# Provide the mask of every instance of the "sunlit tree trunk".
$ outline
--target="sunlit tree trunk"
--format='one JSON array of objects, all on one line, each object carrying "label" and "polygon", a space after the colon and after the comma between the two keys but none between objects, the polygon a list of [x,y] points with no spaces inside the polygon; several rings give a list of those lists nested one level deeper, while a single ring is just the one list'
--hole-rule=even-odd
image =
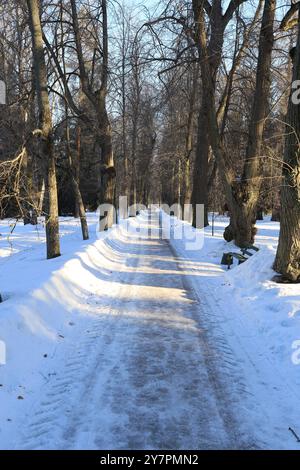
[{"label": "sunlit tree trunk", "polygon": [[58,202],[55,158],[53,142],[53,136],[52,119],[48,91],[46,62],[45,61],[44,48],[40,15],[40,4],[39,0],[27,0],[32,38],[33,50],[34,70],[40,118],[40,129],[38,133],[40,140],[41,152],[45,169],[46,199],[46,227],[47,249],[47,258],[50,259],[60,256],[59,224],[58,211]]},{"label": "sunlit tree trunk", "polygon": [[[283,178],[281,192],[281,199],[280,230],[279,243],[274,268],[277,272],[281,273],[283,277],[291,281],[300,281],[300,144],[300,104],[294,93],[295,90],[291,90],[287,118],[285,147],[283,169]],[[293,65],[293,82],[300,79],[300,9],[299,12],[299,20],[297,44],[296,48],[292,51]]]}]

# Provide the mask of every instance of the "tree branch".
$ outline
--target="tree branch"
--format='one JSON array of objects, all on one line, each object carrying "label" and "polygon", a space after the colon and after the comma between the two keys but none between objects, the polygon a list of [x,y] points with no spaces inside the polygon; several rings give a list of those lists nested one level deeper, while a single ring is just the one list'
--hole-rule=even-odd
[{"label": "tree branch", "polygon": [[211,14],[211,9],[212,9],[211,5],[208,0],[205,0],[204,3],[204,8],[208,16]]},{"label": "tree branch", "polygon": [[294,3],[288,11],[282,20],[280,27],[281,30],[286,31],[293,27],[298,21],[298,19],[294,18],[293,17],[298,10],[300,5],[299,1],[298,3]]},{"label": "tree branch", "polygon": [[239,8],[241,4],[245,2],[247,0],[231,0],[229,5],[224,15],[223,16],[223,20],[226,26],[232,18],[235,11]]},{"label": "tree branch", "polygon": [[73,99],[72,95],[68,86],[66,75],[64,73],[57,57],[53,49],[46,36],[43,31],[43,40],[47,49],[48,49],[50,56],[54,62],[55,65],[58,73],[59,77],[62,81],[63,86],[65,94],[65,98],[68,104],[73,111],[77,116],[81,116],[82,114],[80,110],[76,105]]}]

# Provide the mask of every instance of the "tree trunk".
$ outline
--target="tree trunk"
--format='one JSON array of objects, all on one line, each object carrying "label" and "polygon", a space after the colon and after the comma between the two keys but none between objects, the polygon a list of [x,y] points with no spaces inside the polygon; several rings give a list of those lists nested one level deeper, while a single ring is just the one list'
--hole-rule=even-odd
[{"label": "tree trunk", "polygon": [[101,152],[101,198],[100,203],[103,204],[110,205],[111,207],[107,215],[107,227],[111,228],[114,222],[114,209],[116,201],[116,173],[114,163],[114,156],[112,142],[112,133],[111,124],[107,113],[106,102],[108,82],[108,23],[107,0],[102,0],[103,32],[103,59],[102,68],[101,87],[99,93],[96,93],[98,104],[98,122],[100,130]]},{"label": "tree trunk", "polygon": [[106,205],[105,214],[101,216],[100,230],[110,228],[114,222],[114,213],[116,186],[116,173],[114,165],[114,157],[112,143],[112,131],[110,122],[107,111],[106,102],[108,82],[108,28],[107,5],[107,0],[102,0],[102,37],[103,41],[102,48],[101,87],[95,93],[87,71],[82,47],[77,8],[76,0],[71,0],[71,5],[76,48],[79,66],[79,71],[82,90],[93,107],[97,118],[97,124],[95,134],[96,140],[101,150],[101,175],[100,204]]},{"label": "tree trunk", "polygon": [[275,206],[272,210],[272,212],[271,221],[280,222],[280,208],[276,207]]},{"label": "tree trunk", "polygon": [[[35,114],[35,86],[34,73],[32,73],[31,80],[31,92],[27,100],[25,105],[20,107],[20,113],[22,114],[23,126],[23,134],[24,150],[22,162],[22,170],[24,182],[21,188],[21,202],[24,225],[32,225],[36,226],[38,224],[37,213],[37,192],[34,187],[33,154],[33,145],[30,145],[31,139],[28,139],[28,136],[32,130],[33,126],[36,125]],[[23,29],[20,25],[20,10],[18,6],[16,10],[17,19],[18,41],[18,50],[20,55],[22,49],[22,33]],[[19,56],[19,89],[22,90],[23,85],[25,82],[21,57]]]},{"label": "tree trunk", "polygon": [[[72,159],[73,162],[74,174],[78,187],[80,188],[80,168],[81,148],[81,129],[80,125],[77,126],[76,135],[76,146],[75,159]],[[75,200],[75,206],[74,215],[76,219],[80,218],[80,210],[79,205],[77,200]]]},{"label": "tree trunk", "polygon": [[207,108],[208,104],[205,95],[203,95],[201,108],[199,113],[196,157],[193,178],[193,187],[191,201],[192,201],[193,213],[192,225],[196,228],[203,228],[202,221],[197,221],[197,205],[204,205],[204,226],[208,226],[208,214],[207,210],[208,202],[208,160],[209,150],[208,121]]},{"label": "tree trunk", "polygon": [[[205,85],[205,79],[203,76],[203,67],[201,67],[202,71],[202,101],[199,113],[198,124],[198,132],[196,156],[193,179],[192,201],[193,213],[193,218],[192,225],[197,228],[201,228],[202,222],[196,220],[197,216],[197,205],[204,205],[204,226],[208,226],[208,180],[209,154],[211,142],[211,138],[208,117],[208,109],[210,104]],[[209,70],[211,92],[215,98],[217,72],[221,62],[224,37],[224,32],[227,24],[223,15],[221,2],[212,2],[211,8],[209,12],[211,30],[207,58],[207,70]],[[196,37],[198,27],[197,23],[199,14],[204,7],[204,2],[197,0],[193,0],[193,7],[196,29]],[[197,43],[199,62],[200,66],[203,59],[203,53],[200,41],[198,39]]]},{"label": "tree trunk", "polygon": [[106,219],[105,223],[100,224],[100,228],[106,226],[106,230],[112,227],[114,220],[114,209],[116,201],[116,173],[114,165],[114,158],[112,144],[112,131],[106,108],[106,90],[103,94],[100,90],[100,95],[98,101],[98,108],[97,113],[99,126],[101,126],[99,141],[101,150],[101,176],[100,199],[100,204],[107,206],[106,215],[100,217],[103,222],[104,217]]},{"label": "tree trunk", "polygon": [[[288,110],[283,170],[283,179],[281,191],[281,218],[279,242],[274,268],[279,273],[286,279],[292,281],[300,281],[300,154],[299,150],[300,128],[300,104],[291,91]],[[300,79],[300,9],[299,12],[299,20],[297,45],[293,55],[293,82]]]},{"label": "tree trunk", "polygon": [[89,240],[89,233],[86,215],[85,209],[80,189],[72,168],[71,166],[72,164],[72,159],[70,158],[69,162],[71,174],[72,184],[73,189],[77,207],[78,207],[79,217],[80,219],[82,232],[83,240]]},{"label": "tree trunk", "polygon": [[255,225],[256,219],[256,214],[252,212],[251,207],[249,211],[246,205],[240,205],[237,203],[236,205],[232,204],[231,209],[230,225],[225,229],[224,234],[224,239],[228,242],[234,240],[236,245],[240,247],[246,247],[252,245],[254,242],[256,231]]},{"label": "tree trunk", "polygon": [[264,213],[263,208],[259,207],[256,212],[256,220],[263,221],[264,219]]},{"label": "tree trunk", "polygon": [[189,204],[191,203],[191,198],[192,194],[190,180],[191,156],[193,149],[193,141],[194,121],[196,109],[195,108],[195,102],[197,94],[197,89],[199,74],[199,66],[197,63],[195,67],[194,65],[191,87],[192,87],[189,102],[189,107],[187,123],[187,129],[185,143],[185,152],[183,166],[183,188],[181,202],[182,205]]},{"label": "tree trunk", "polygon": [[182,198],[183,202],[183,206],[184,205],[190,204],[191,200],[191,194],[190,175],[190,158],[186,158],[184,163],[184,192]]},{"label": "tree trunk", "polygon": [[83,240],[89,240],[89,233],[86,215],[85,209],[80,189],[77,177],[76,176],[76,171],[72,157],[72,151],[70,143],[70,134],[68,112],[67,105],[65,109],[66,119],[66,150],[69,167],[70,174],[74,195],[75,200],[75,204],[78,209],[79,216],[81,225]]},{"label": "tree trunk", "polygon": [[35,200],[35,196],[33,186],[33,179],[32,156],[26,148],[23,163],[23,169],[25,180],[25,188],[23,189],[24,193],[24,197],[22,203],[22,208],[24,225],[31,225],[36,226],[38,223],[36,207]]},{"label": "tree trunk", "polygon": [[52,119],[48,91],[46,62],[45,61],[44,48],[40,15],[40,2],[37,0],[27,0],[29,13],[33,47],[33,52],[34,68],[40,117],[40,135],[41,153],[43,157],[45,168],[46,202],[46,229],[47,251],[47,258],[50,259],[60,256],[59,224],[58,211],[58,202],[56,172],[52,130]]}]

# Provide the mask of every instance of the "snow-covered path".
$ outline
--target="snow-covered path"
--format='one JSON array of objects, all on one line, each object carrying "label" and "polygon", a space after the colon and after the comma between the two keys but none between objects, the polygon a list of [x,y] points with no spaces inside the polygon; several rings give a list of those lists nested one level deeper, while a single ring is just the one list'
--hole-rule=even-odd
[{"label": "snow-covered path", "polygon": [[161,239],[158,219],[144,217],[143,226],[152,226],[152,238],[124,233],[122,237],[110,240],[111,248],[115,254],[115,270],[111,273],[110,281],[114,286],[108,297],[98,292],[89,297],[88,303],[94,314],[77,342],[64,351],[64,364],[39,393],[39,398],[24,421],[21,434],[14,444],[15,448],[36,449],[173,449],[252,448],[257,445],[247,424],[241,419],[240,406],[248,393],[230,349],[222,335],[211,338],[210,326],[206,322],[208,313],[189,281],[192,275],[188,262],[176,255],[168,242]]}]

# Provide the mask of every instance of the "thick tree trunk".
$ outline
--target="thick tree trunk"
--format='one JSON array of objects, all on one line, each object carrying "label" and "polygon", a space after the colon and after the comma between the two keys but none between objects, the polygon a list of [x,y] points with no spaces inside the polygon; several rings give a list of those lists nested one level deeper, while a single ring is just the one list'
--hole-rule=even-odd
[{"label": "thick tree trunk", "polygon": [[[293,281],[300,281],[300,150],[299,146],[300,132],[300,105],[291,91],[287,119],[286,137],[283,170],[283,179],[281,191],[281,218],[279,242],[274,268],[278,272],[286,279]],[[300,9],[299,11],[299,20],[297,44],[296,48],[293,52],[293,82],[300,79]]]},{"label": "thick tree trunk", "polygon": [[107,228],[111,228],[114,222],[114,212],[113,207],[115,207],[116,191],[116,173],[114,163],[114,158],[112,144],[112,131],[106,108],[106,90],[105,93],[100,95],[98,105],[98,121],[101,125],[100,145],[101,151],[101,177],[100,200],[100,204],[110,205],[106,218]]},{"label": "thick tree trunk", "polygon": [[240,247],[246,247],[252,245],[254,242],[256,231],[255,225],[256,219],[256,215],[250,207],[249,211],[246,205],[237,205],[232,205],[231,213],[230,224],[224,231],[224,239],[229,242],[234,240],[236,245]]},{"label": "thick tree trunk", "polygon": [[182,198],[183,206],[191,203],[191,187],[190,180],[191,176],[190,163],[190,158],[186,158],[184,164],[184,190]]},{"label": "thick tree trunk", "polygon": [[122,196],[128,197],[129,193],[129,175],[128,160],[127,137],[127,98],[126,75],[127,53],[127,48],[126,50],[127,43],[126,26],[125,15],[122,18],[122,63],[121,67],[122,73],[121,87],[122,99],[122,150],[124,169],[124,180],[121,186]]},{"label": "thick tree trunk", "polygon": [[45,60],[43,39],[40,15],[40,4],[39,0],[27,0],[29,13],[33,47],[34,68],[36,83],[36,87],[40,116],[40,127],[41,153],[43,157],[45,166],[46,202],[46,228],[47,250],[47,258],[50,259],[60,256],[59,224],[58,213],[58,202],[56,172],[52,130],[52,119],[48,91],[47,76],[47,72]]},{"label": "thick tree trunk", "polygon": [[196,110],[195,107],[195,102],[197,94],[198,83],[199,73],[199,66],[197,63],[194,67],[191,86],[191,91],[190,95],[188,116],[187,125],[187,129],[185,143],[185,152],[183,164],[183,189],[182,193],[181,202],[183,208],[185,204],[190,204],[192,195],[190,180],[191,176],[190,172],[191,170],[191,157],[193,150],[193,145],[194,123]]},{"label": "thick tree trunk", "polygon": [[[200,228],[202,223],[196,220],[197,208],[198,204],[204,205],[204,226],[208,226],[208,206],[209,174],[208,176],[210,146],[213,146],[211,130],[209,119],[209,109],[211,105],[211,99],[215,100],[216,84],[217,74],[221,63],[224,38],[224,33],[229,20],[242,1],[231,2],[224,16],[223,14],[221,1],[213,1],[207,11],[209,2],[204,2],[200,0],[193,0],[193,7],[199,62],[202,73],[202,82],[201,89],[202,101],[199,113],[198,124],[198,134],[196,156],[194,171],[192,196],[193,216],[192,226]],[[203,56],[203,47],[199,33],[199,18],[203,16],[204,20],[204,9],[209,16],[210,22],[210,38],[208,46],[205,43],[205,48],[207,53],[205,59]],[[209,79],[209,94],[205,83],[207,79]],[[203,60],[207,61],[203,68]],[[209,77],[203,75],[208,73]]]},{"label": "thick tree trunk", "polygon": [[129,211],[128,213],[129,217],[131,217],[135,216],[135,207],[137,203],[137,197],[136,178],[135,171],[133,170],[131,174],[130,182],[129,195],[129,199],[128,203],[129,207]]},{"label": "thick tree trunk", "polygon": [[[37,211],[38,202],[37,191],[34,182],[34,163],[33,159],[34,153],[34,146],[31,138],[27,139],[36,123],[35,96],[35,83],[34,74],[32,74],[31,81],[31,85],[32,87],[31,92],[25,107],[21,107],[20,111],[22,112],[23,124],[23,135],[24,149],[22,165],[23,166],[22,170],[24,179],[24,183],[21,189],[21,200],[24,225],[32,225],[36,226],[38,224]],[[19,86],[21,91],[24,82],[24,77],[22,72],[23,70],[20,63],[20,73]],[[20,26],[18,26],[19,50],[22,50],[22,36]],[[17,16],[19,22],[19,8],[17,8]]]},{"label": "thick tree trunk", "polygon": [[46,192],[45,178],[43,177],[41,181],[40,187],[39,189],[38,208],[38,216],[41,217],[43,213],[43,210],[45,202],[45,190]]},{"label": "thick tree trunk", "polygon": [[102,68],[101,87],[99,93],[96,93],[98,105],[98,109],[97,111],[100,134],[101,150],[101,204],[110,205],[111,207],[107,215],[107,227],[111,228],[114,222],[114,210],[116,202],[116,172],[114,164],[114,156],[112,142],[112,133],[111,124],[107,113],[106,102],[108,82],[108,23],[107,0],[102,0],[103,34],[103,59]]},{"label": "thick tree trunk", "polygon": [[46,149],[44,153],[48,155],[49,158],[47,167],[46,188],[46,226],[47,248],[47,259],[52,259],[60,256],[59,222],[58,213],[58,203],[57,184],[56,173],[55,158],[52,138],[52,134],[45,144]]}]

